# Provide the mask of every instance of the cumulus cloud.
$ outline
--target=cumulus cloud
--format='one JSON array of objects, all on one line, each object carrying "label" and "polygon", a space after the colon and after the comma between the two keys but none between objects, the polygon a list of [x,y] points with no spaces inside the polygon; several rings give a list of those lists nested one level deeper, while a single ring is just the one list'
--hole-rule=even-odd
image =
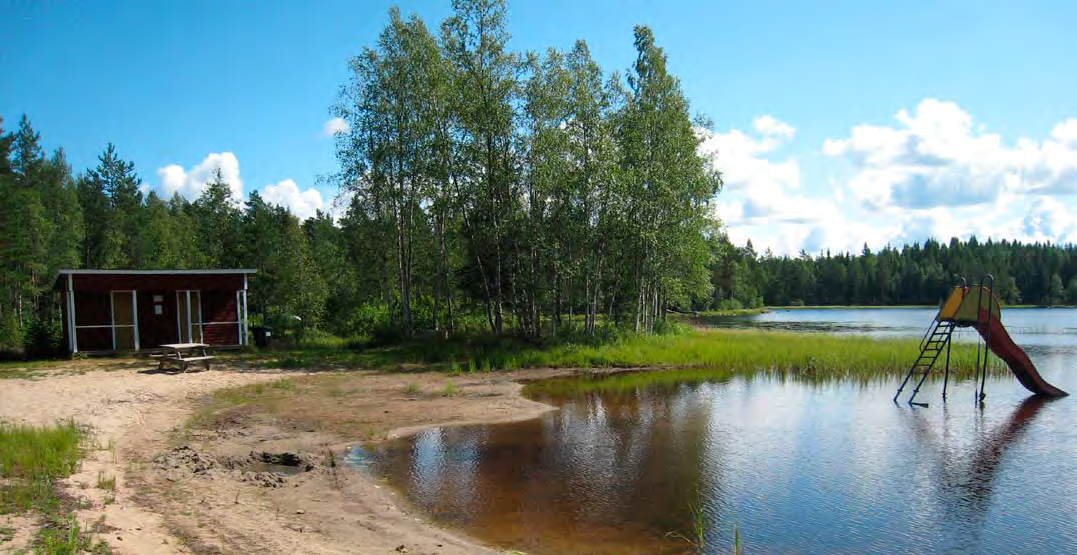
[{"label": "cumulus cloud", "polygon": [[323,129],[322,134],[326,137],[330,137],[350,131],[350,126],[342,117],[335,117],[323,123]]},{"label": "cumulus cloud", "polygon": [[1033,201],[1027,212],[1020,222],[1021,239],[1027,241],[1071,243],[1077,243],[1077,221],[1069,210],[1058,201],[1050,197],[1040,197]]},{"label": "cumulus cloud", "polygon": [[315,214],[316,210],[324,210],[325,204],[319,191],[312,187],[301,192],[295,181],[291,179],[286,179],[274,185],[268,185],[261,191],[261,195],[267,203],[288,208],[301,220],[305,220]]},{"label": "cumulus cloud", "polygon": [[764,221],[774,223],[808,223],[831,217],[838,211],[833,199],[809,196],[801,191],[801,169],[796,159],[776,160],[776,152],[795,137],[796,128],[767,114],[756,118],[753,123],[757,136],[752,136],[736,129],[723,133],[705,133],[699,152],[711,159],[714,167],[721,171],[726,190],[729,194],[728,200],[724,199],[716,206],[716,214],[731,226],[746,225]]},{"label": "cumulus cloud", "polygon": [[754,128],[761,134],[765,136],[771,136],[792,139],[795,135],[795,128],[788,124],[777,119],[770,115],[764,115],[756,118],[753,122]]},{"label": "cumulus cloud", "polygon": [[[823,159],[808,158],[807,175],[796,158],[783,153],[784,148],[793,151],[797,128],[768,115],[755,118],[750,130],[703,134],[701,150],[723,174],[727,186],[715,201],[715,214],[725,222],[729,238],[741,246],[751,239],[758,253],[769,249],[778,254],[834,252],[858,252],[865,244],[875,250],[887,245],[899,246],[932,238],[947,242],[951,237],[1064,243],[1077,241],[1077,119],[1062,120],[1041,138],[1004,137],[990,131],[955,103],[926,98],[911,110],[900,110],[890,125],[859,125],[851,127],[847,137],[827,139],[822,146]],[[830,173],[825,184],[815,179]],[[826,160],[847,162],[843,165],[827,164]]]},{"label": "cumulus cloud", "polygon": [[754,126],[761,137],[752,137],[737,129],[722,134],[703,130],[703,141],[699,148],[700,154],[710,159],[715,167],[721,171],[726,190],[746,190],[765,189],[770,190],[782,188],[795,189],[800,186],[800,167],[794,159],[776,163],[770,157],[796,132],[793,127],[770,116],[761,116],[755,120]]},{"label": "cumulus cloud", "polygon": [[237,202],[243,199],[243,184],[240,174],[238,158],[232,152],[210,153],[201,163],[188,170],[177,164],[169,165],[158,169],[157,173],[161,181],[159,189],[165,198],[169,198],[177,192],[188,199],[193,200],[199,196],[213,178],[216,170],[220,168],[223,179],[230,185],[233,197]]},{"label": "cumulus cloud", "polygon": [[848,181],[849,192],[865,206],[875,209],[891,206],[912,209],[927,209],[938,206],[966,206],[992,203],[1008,193],[1058,193],[1071,194],[1077,192],[1077,120],[1068,120],[1055,126],[1049,137],[1041,141],[1025,138],[1018,138],[1013,146],[1006,146],[1000,135],[984,132],[967,112],[955,103],[930,98],[921,101],[913,112],[903,109],[895,115],[896,126],[859,125],[853,128],[849,137],[840,139],[826,139],[822,150],[828,156],[845,159],[854,166],[854,174]]}]

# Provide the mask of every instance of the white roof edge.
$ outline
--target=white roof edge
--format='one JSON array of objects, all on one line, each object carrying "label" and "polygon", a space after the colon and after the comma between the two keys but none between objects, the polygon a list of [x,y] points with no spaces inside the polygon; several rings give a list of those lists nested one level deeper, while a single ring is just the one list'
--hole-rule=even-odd
[{"label": "white roof edge", "polygon": [[109,270],[87,269],[62,269],[58,271],[58,275],[126,275],[166,275],[227,274],[257,274],[257,269],[206,269],[202,270],[192,269],[156,270]]}]

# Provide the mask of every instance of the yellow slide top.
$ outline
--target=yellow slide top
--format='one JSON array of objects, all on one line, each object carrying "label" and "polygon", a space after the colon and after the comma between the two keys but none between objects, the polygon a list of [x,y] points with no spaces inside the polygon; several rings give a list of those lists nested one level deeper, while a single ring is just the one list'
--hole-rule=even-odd
[{"label": "yellow slide top", "polygon": [[1001,303],[988,287],[978,286],[967,287],[956,286],[939,312],[937,319],[941,321],[953,321],[958,324],[973,324],[980,321],[980,309],[990,310],[992,319],[1001,319]]}]

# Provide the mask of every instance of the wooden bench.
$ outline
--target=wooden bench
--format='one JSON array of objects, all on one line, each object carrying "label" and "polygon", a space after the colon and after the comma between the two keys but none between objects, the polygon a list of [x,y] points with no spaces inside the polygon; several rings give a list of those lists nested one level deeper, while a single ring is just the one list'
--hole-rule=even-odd
[{"label": "wooden bench", "polygon": [[166,364],[170,364],[178,366],[182,372],[186,372],[191,363],[198,362],[203,363],[206,370],[210,370],[210,361],[217,357],[207,354],[206,349],[208,345],[200,343],[185,343],[183,344],[171,344],[161,345],[165,352],[157,356],[159,363],[158,369],[163,370]]}]

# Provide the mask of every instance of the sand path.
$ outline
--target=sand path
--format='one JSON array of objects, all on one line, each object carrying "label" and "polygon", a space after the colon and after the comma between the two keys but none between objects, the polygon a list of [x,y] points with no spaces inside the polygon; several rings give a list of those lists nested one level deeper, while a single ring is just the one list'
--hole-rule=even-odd
[{"label": "sand path", "polygon": [[[137,361],[121,364],[80,361],[48,370],[30,379],[0,379],[0,421],[44,425],[71,418],[89,429],[93,449],[86,454],[81,470],[67,481],[67,490],[89,507],[78,512],[79,523],[109,543],[115,553],[147,554],[184,553],[414,553],[449,555],[499,553],[465,537],[429,523],[406,507],[397,494],[366,476],[345,468],[323,468],[289,480],[284,487],[264,488],[236,478],[236,473],[214,472],[196,476],[178,476],[151,461],[181,442],[192,442],[200,452],[215,455],[267,449],[326,454],[341,447],[340,440],[313,430],[295,430],[263,423],[222,430],[201,441],[182,436],[183,425],[198,403],[214,390],[281,379],[283,374],[247,372],[232,368],[182,374],[146,372],[151,363]],[[444,380],[444,375],[411,374],[405,377],[366,372],[363,377],[373,399],[372,412],[391,414],[407,432],[439,423],[509,420],[534,416],[550,408],[519,397],[519,386],[507,376],[462,383],[478,393],[470,400],[463,398],[423,407],[399,398],[405,380],[435,387]],[[25,531],[25,520],[9,520],[18,530],[17,538],[0,549],[17,549],[34,534]],[[115,477],[115,490],[100,487],[101,480]]]}]

